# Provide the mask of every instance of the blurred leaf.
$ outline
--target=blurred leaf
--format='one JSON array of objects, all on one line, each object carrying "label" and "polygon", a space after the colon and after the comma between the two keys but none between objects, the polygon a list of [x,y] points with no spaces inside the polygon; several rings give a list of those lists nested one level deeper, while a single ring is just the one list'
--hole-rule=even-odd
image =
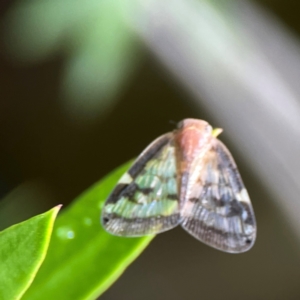
[{"label": "blurred leaf", "polygon": [[85,112],[88,116],[92,115],[96,112],[104,112],[120,92],[123,86],[127,82],[140,59],[138,48],[138,44],[133,34],[124,23],[124,20],[122,15],[124,11],[116,0],[115,2],[103,2],[102,8],[89,14],[77,26],[77,30],[73,31],[73,46],[71,58],[66,66],[63,84],[65,93],[66,106],[69,110],[74,109],[73,113],[77,114]]},{"label": "blurred leaf", "polygon": [[43,214],[34,217],[28,220],[8,228],[0,233],[0,262],[1,266],[0,271],[0,299],[20,299],[33,280],[45,257],[49,244],[55,218],[59,210],[60,206],[58,206]]},{"label": "blurred leaf", "polygon": [[61,46],[70,43],[69,37],[73,30],[77,30],[77,26],[82,19],[86,19],[84,15],[89,15],[90,12],[94,12],[99,10],[100,2],[95,1],[83,2],[68,0],[61,1],[57,0],[49,1],[40,0],[26,1],[17,1],[9,12],[6,17],[6,28],[5,26],[6,39],[11,54],[17,59],[24,61],[38,61],[45,58],[59,50]]},{"label": "blurred leaf", "polygon": [[35,280],[22,299],[34,300],[47,299],[70,299],[75,300],[90,299],[94,299],[106,290],[123,272],[126,268],[140,253],[148,244],[154,236],[149,236],[141,238],[125,238],[113,236],[105,232],[100,223],[100,210],[105,200],[120,177],[128,168],[130,164],[125,164],[102,180],[76,199],[73,205],[63,212],[57,220],[47,256],[45,261],[38,274]]},{"label": "blurred leaf", "polygon": [[46,58],[64,49],[66,54],[70,56],[66,64],[63,82],[63,98],[66,112],[75,116],[92,117],[109,109],[139,62],[140,55],[138,44],[132,31],[127,25],[126,16],[133,13],[135,8],[134,1],[122,0],[107,0],[99,1],[93,0],[85,2],[66,0],[62,1],[58,0],[47,1],[43,0],[19,1],[11,10],[6,19],[6,40],[9,51],[15,59],[23,61],[38,61]]}]

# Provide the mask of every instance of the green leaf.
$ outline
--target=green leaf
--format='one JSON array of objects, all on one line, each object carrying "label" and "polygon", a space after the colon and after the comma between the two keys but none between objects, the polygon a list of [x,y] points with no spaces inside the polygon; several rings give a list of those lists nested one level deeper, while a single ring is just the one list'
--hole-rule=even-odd
[{"label": "green leaf", "polygon": [[118,1],[107,2],[102,2],[101,10],[95,11],[86,16],[84,24],[77,24],[77,30],[73,30],[72,37],[75,45],[72,49],[70,57],[65,68],[63,83],[64,91],[64,104],[68,113],[79,115],[86,114],[86,117],[91,117],[108,111],[118,99],[118,96],[131,77],[141,57],[137,41],[132,32],[124,23],[122,16],[122,10]]},{"label": "green leaf", "polygon": [[128,168],[130,164],[126,164],[113,172],[76,199],[73,205],[69,207],[61,214],[57,220],[47,256],[43,265],[35,280],[22,299],[34,300],[47,299],[70,299],[75,300],[90,299],[94,299],[106,290],[122,273],[126,268],[141,252],[146,247],[154,236],[149,236],[141,238],[126,238],[113,236],[105,232],[100,223],[100,210],[105,200],[120,177]]},{"label": "green leaf", "polygon": [[0,233],[0,289],[0,299],[5,299],[9,300],[14,299],[20,299],[32,282],[46,255],[53,227],[53,224],[60,207],[60,205],[43,214],[34,217],[28,220],[10,227]]}]

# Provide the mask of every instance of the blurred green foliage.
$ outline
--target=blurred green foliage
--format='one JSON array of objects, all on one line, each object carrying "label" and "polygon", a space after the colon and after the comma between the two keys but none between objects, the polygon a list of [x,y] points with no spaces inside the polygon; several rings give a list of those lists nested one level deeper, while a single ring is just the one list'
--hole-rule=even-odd
[{"label": "blurred green foliage", "polygon": [[10,227],[0,233],[0,289],[0,299],[20,299],[24,293],[28,288],[33,280],[46,255],[49,244],[54,222],[60,206],[58,206],[43,214],[34,217],[21,223]]},{"label": "blurred green foliage", "polygon": [[154,236],[149,236],[141,238],[126,238],[113,236],[105,232],[100,223],[100,210],[104,202],[119,178],[128,169],[129,165],[128,163],[111,173],[105,178],[77,198],[59,217],[56,222],[47,256],[35,280],[22,299],[34,300],[37,299],[70,299],[75,300],[90,299],[94,299],[106,290],[122,273],[125,269],[140,253],[148,244]]},{"label": "blurred green foliage", "polygon": [[134,10],[134,1],[122,0],[82,1],[60,0],[33,0],[17,2],[7,15],[6,20],[6,43],[10,52],[15,60],[26,62],[36,62],[54,55],[61,51],[65,53],[67,59],[63,73],[62,84],[62,98],[65,109],[68,113],[76,117],[93,117],[107,111],[114,102],[140,59],[138,43],[133,33],[126,24],[126,19]]}]

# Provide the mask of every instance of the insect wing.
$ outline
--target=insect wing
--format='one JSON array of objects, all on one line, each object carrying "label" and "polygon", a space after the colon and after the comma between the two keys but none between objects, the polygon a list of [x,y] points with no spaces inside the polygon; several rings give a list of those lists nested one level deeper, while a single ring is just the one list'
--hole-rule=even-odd
[{"label": "insect wing", "polygon": [[176,159],[173,133],[168,133],[158,138],[147,147],[137,159],[127,173],[123,175],[107,200],[102,211],[102,223],[105,229],[111,234],[123,236],[140,236],[150,234],[154,234],[165,231],[174,227],[179,224],[180,216],[179,212],[178,191],[176,173]]},{"label": "insect wing", "polygon": [[[214,138],[212,141],[212,147],[205,155],[203,160],[204,164],[196,176],[197,179],[188,192],[188,197],[183,204],[181,211],[182,221],[182,227],[199,240],[213,247],[226,252],[234,253],[238,253],[246,251],[250,249],[254,243],[256,236],[256,223],[252,206],[246,189],[245,188],[235,163],[230,153],[224,145],[218,140]],[[192,168],[189,172],[193,172]]]}]

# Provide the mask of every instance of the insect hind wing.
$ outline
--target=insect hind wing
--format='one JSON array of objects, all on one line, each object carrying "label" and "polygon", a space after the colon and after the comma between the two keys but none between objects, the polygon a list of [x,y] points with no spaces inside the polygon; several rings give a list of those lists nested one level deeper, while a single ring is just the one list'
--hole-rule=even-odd
[{"label": "insect hind wing", "polygon": [[170,229],[178,225],[180,219],[178,199],[178,192],[176,176],[176,163],[174,139],[172,133],[168,133],[158,138],[146,148],[133,164],[129,171],[124,174],[108,198],[102,210],[102,223],[105,229],[111,234],[123,236],[140,236],[159,233]]},{"label": "insect hind wing", "polygon": [[251,202],[248,195],[234,161],[231,155],[225,146],[218,140],[214,138],[211,150],[206,153],[203,167],[200,174],[198,174],[198,184],[202,187],[191,187],[191,197],[184,203],[181,211],[182,223],[182,227],[199,240],[213,247],[226,252],[235,253],[239,253],[244,252],[250,249],[254,243],[256,236],[256,223]]}]

